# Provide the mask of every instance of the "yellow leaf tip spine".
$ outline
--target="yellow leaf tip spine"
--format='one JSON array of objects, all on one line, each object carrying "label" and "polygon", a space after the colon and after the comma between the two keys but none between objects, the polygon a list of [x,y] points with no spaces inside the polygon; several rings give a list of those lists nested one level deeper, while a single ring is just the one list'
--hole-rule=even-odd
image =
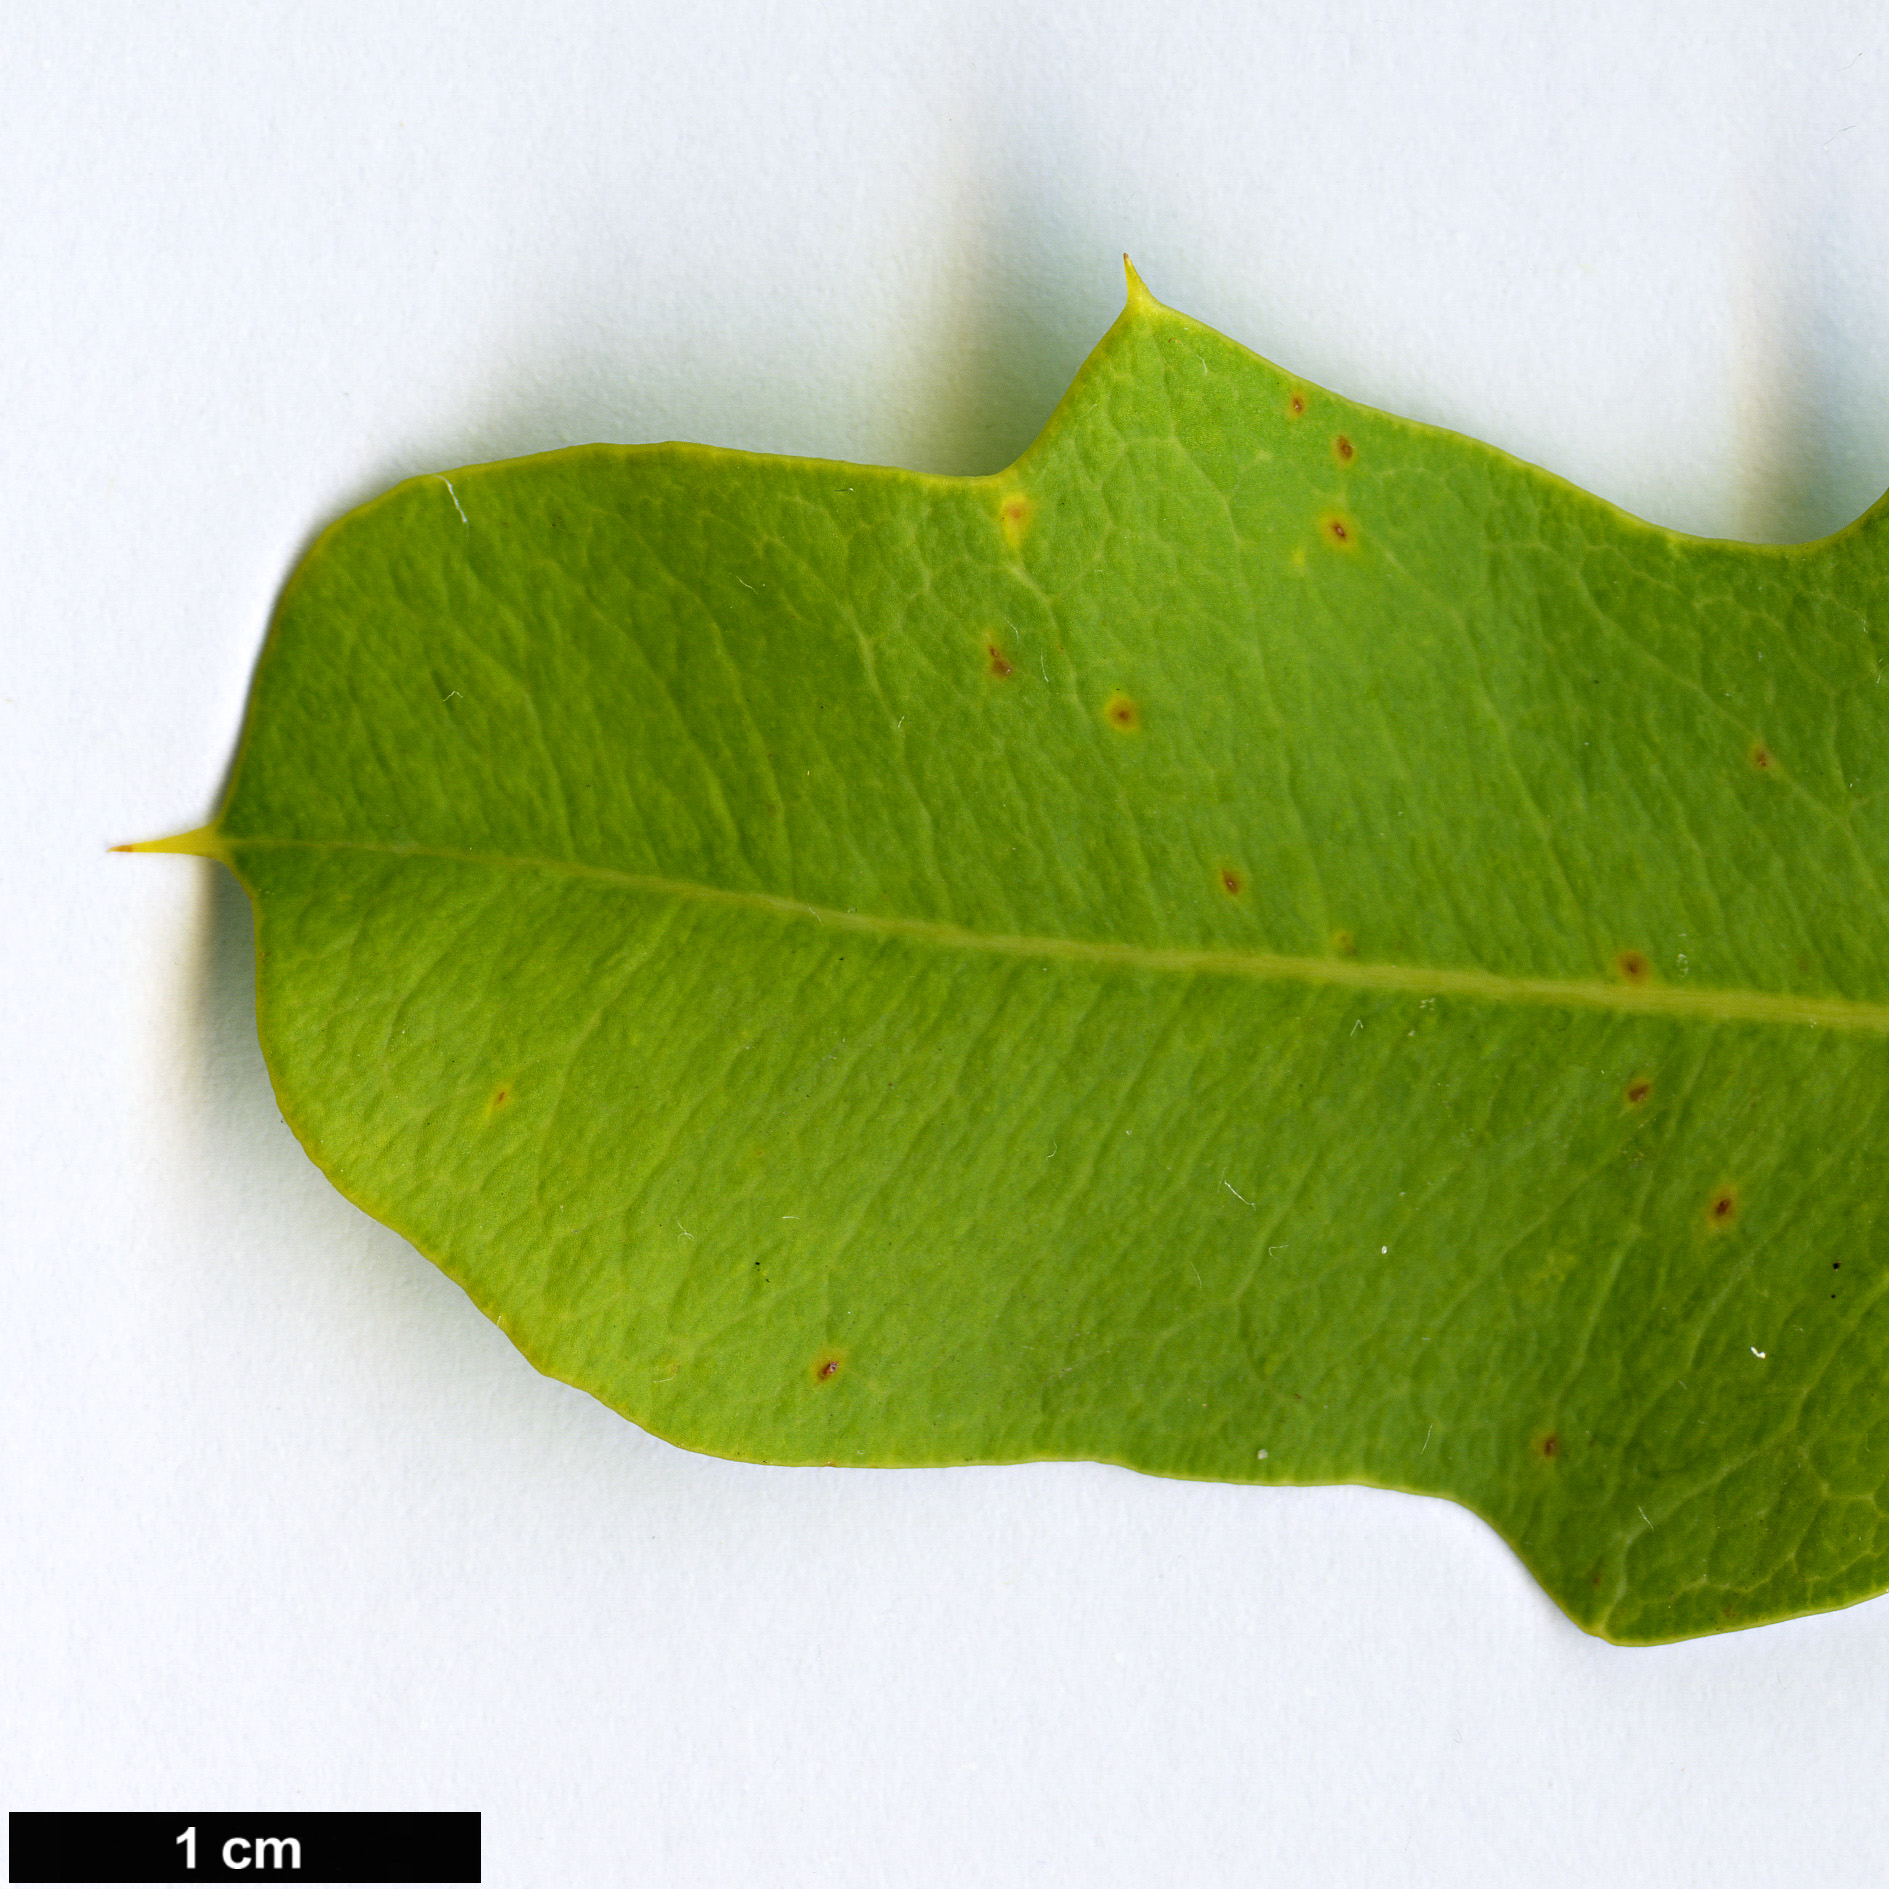
[{"label": "yellow leaf tip spine", "polygon": [[1124,252],[1123,261],[1125,273],[1128,311],[1143,315],[1156,310],[1161,306],[1147,288],[1128,255]]},{"label": "yellow leaf tip spine", "polygon": [[181,854],[215,859],[225,864],[229,864],[229,852],[216,825],[212,824],[168,837],[118,845],[108,849],[114,852]]}]

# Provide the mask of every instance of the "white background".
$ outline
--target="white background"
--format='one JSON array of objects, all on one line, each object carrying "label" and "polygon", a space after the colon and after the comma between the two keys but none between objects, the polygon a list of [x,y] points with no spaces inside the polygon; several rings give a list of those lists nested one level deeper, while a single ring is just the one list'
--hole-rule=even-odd
[{"label": "white background", "polygon": [[1889,1603],[1663,1650],[1614,1650],[1569,1626],[1490,1531],[1451,1505],[1375,1492],[1181,1486],[1087,1465],[906,1473],[765,1470],[683,1455],[530,1368],[442,1275],[329,1189],[279,1121],[254,1040],[247,911],[208,864],[104,850],[211,816],[274,594],[314,530],[404,474],[590,440],[686,439],[957,471],[994,470],[1027,442],[1121,302],[1124,248],[1160,297],[1349,396],[1488,437],[1662,523],[1717,535],[1807,536],[1840,526],[1889,484],[1889,32],[1880,4],[1499,4],[1047,5],[41,5],[9,0],[0,19],[0,1073],[0,1804],[17,1808],[483,1809],[490,1884],[1856,1885],[1889,1879]]}]

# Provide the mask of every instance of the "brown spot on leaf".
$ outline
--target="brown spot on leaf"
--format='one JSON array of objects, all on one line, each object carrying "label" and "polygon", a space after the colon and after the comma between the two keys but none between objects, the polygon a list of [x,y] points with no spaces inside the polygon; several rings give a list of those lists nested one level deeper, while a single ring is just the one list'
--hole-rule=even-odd
[{"label": "brown spot on leaf", "polygon": [[1337,458],[1344,463],[1349,463],[1355,458],[1355,448],[1347,435],[1339,434],[1334,441],[1334,451]]},{"label": "brown spot on leaf", "polygon": [[1244,890],[1244,883],[1239,873],[1230,867],[1222,867],[1218,873],[1219,882],[1224,890],[1229,896],[1238,898]]},{"label": "brown spot on leaf", "polygon": [[1629,1105],[1637,1107],[1644,1103],[1651,1094],[1652,1084],[1649,1078],[1639,1077],[1630,1082],[1625,1091],[1625,1098]]},{"label": "brown spot on leaf", "polygon": [[1347,930],[1338,930],[1332,934],[1332,945],[1334,950],[1341,955],[1348,956],[1355,955],[1356,945],[1353,934]]},{"label": "brown spot on leaf", "polygon": [[1544,1458],[1553,1459],[1560,1453],[1560,1440],[1557,1433],[1550,1432],[1541,1439],[1539,1445],[1540,1452]]},{"label": "brown spot on leaf", "polygon": [[1728,1185],[1715,1189],[1708,1204],[1706,1216],[1708,1227],[1713,1230],[1723,1230],[1735,1223],[1739,1208],[1739,1202],[1736,1190]]},{"label": "brown spot on leaf", "polygon": [[1012,493],[1003,500],[999,512],[1000,524],[1006,538],[1013,548],[1019,545],[1024,531],[1031,519],[1034,508],[1032,502],[1023,493]]},{"label": "brown spot on leaf", "polygon": [[1294,418],[1301,417],[1306,409],[1305,396],[1301,392],[1295,391],[1288,397],[1287,410],[1290,417]]},{"label": "brown spot on leaf", "polygon": [[1104,706],[1103,713],[1104,719],[1119,732],[1134,732],[1140,727],[1140,715],[1138,705],[1124,693],[1117,691],[1110,696]]},{"label": "brown spot on leaf", "polygon": [[1750,750],[1751,765],[1758,771],[1770,771],[1775,764],[1773,755],[1766,745],[1757,742]]},{"label": "brown spot on leaf", "polygon": [[1008,679],[1014,672],[1013,666],[995,643],[988,646],[989,672],[992,676],[1001,679]]},{"label": "brown spot on leaf", "polygon": [[812,1373],[816,1383],[825,1383],[836,1377],[841,1370],[841,1360],[835,1353],[828,1352],[823,1354],[815,1361]]},{"label": "brown spot on leaf", "polygon": [[1320,532],[1325,542],[1335,548],[1343,550],[1355,550],[1357,542],[1357,530],[1354,522],[1343,516],[1334,513],[1323,516],[1320,521]]},{"label": "brown spot on leaf", "polygon": [[1628,949],[1618,953],[1615,962],[1615,968],[1622,980],[1635,985],[1645,985],[1650,981],[1651,969],[1645,954],[1637,950]]}]

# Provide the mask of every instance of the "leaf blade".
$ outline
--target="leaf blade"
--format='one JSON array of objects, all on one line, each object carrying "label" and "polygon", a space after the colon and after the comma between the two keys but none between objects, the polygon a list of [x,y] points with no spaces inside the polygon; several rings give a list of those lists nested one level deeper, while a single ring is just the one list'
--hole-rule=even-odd
[{"label": "leaf blade", "polygon": [[963,481],[679,448],[591,449],[407,483],[332,529],[284,595],[219,839],[258,906],[262,1035],[286,1116],[336,1183],[446,1266],[540,1364],[691,1447],[780,1461],[1116,1460],[1162,1473],[1273,1481],[1360,1480],[1453,1496],[1492,1521],[1581,1625],[1650,1640],[1838,1604],[1886,1584],[1878,1235],[1885,976],[1872,613],[1882,585],[1873,519],[1809,548],[1723,547],[1661,533],[1485,448],[1340,402],[1134,294],[1040,442],[1007,474]]}]

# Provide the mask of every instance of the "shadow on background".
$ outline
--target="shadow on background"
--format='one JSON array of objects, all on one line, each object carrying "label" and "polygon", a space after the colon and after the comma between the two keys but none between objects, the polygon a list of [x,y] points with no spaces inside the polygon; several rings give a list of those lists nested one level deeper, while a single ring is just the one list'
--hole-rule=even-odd
[{"label": "shadow on background", "polygon": [[1851,261],[1859,247],[1841,228],[1847,205],[1827,177],[1808,202],[1793,194],[1783,199],[1762,178],[1751,183],[1737,289],[1735,333],[1737,437],[1740,483],[1738,534],[1755,542],[1799,543],[1821,538],[1851,523],[1883,495],[1882,426],[1882,300],[1880,283],[1859,278]]},{"label": "shadow on background", "polygon": [[205,1141],[204,1155],[214,1170],[233,1179],[239,1196],[268,1185],[263,1176],[298,1184],[302,1181],[300,1147],[286,1134],[261,1052],[256,1020],[254,927],[249,899],[228,869],[210,859],[187,862],[198,875],[195,919],[194,1032],[202,1111],[197,1132]]}]

